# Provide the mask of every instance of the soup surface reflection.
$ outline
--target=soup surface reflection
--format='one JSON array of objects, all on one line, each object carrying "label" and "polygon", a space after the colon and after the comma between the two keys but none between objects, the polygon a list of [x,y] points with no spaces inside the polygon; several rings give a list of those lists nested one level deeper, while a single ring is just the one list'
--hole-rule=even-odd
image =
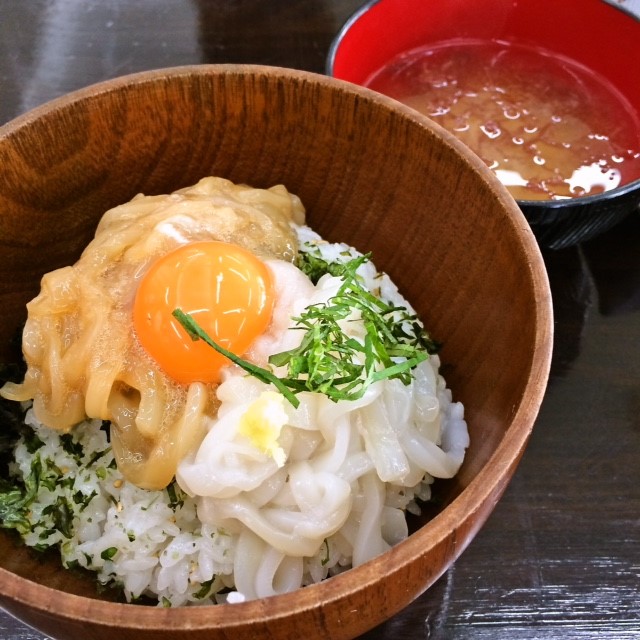
[{"label": "soup surface reflection", "polygon": [[574,61],[545,50],[506,42],[457,39],[404,53],[373,74],[365,84],[369,87],[399,100],[428,116],[455,135],[483,159],[516,198],[522,200],[561,199],[601,193],[640,178],[640,116],[610,82]]}]

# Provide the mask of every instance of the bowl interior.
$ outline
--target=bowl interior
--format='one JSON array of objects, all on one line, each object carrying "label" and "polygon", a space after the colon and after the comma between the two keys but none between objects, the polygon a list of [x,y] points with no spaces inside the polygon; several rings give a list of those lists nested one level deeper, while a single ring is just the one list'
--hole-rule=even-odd
[{"label": "bowl interior", "polygon": [[[439,503],[418,523],[409,539],[381,557],[319,585],[262,601],[186,610],[161,610],[106,602],[86,577],[59,570],[55,557],[39,557],[18,545],[10,533],[0,534],[0,603],[55,638],[108,638],[117,630],[123,638],[143,637],[206,638],[214,628],[223,637],[353,637],[400,610],[439,577],[470,541],[506,486],[525,445],[544,392],[551,354],[551,305],[545,270],[533,236],[519,209],[488,169],[456,140],[416,113],[376,94],[330,78],[280,69],[234,66],[200,66],[139,74],[90,87],[38,109],[0,128],[0,160],[5,169],[0,191],[0,330],[2,363],[18,359],[14,344],[25,316],[24,304],[36,294],[43,272],[74,262],[91,237],[103,211],[136,195],[164,193],[192,184],[205,175],[217,175],[263,188],[281,182],[301,197],[307,208],[309,224],[329,240],[344,241],[372,253],[376,264],[388,272],[420,313],[434,337],[443,342],[443,370],[456,398],[465,403],[472,443],[457,479],[439,485]],[[403,587],[387,589],[385,579]]]},{"label": "bowl interior", "polygon": [[426,3],[420,0],[374,0],[363,7],[344,27],[333,44],[328,63],[329,74],[362,85],[373,73],[398,54],[440,41],[458,38],[500,39],[541,47],[572,59],[608,79],[632,105],[640,104],[640,84],[637,73],[630,73],[629,63],[637,57],[637,44],[640,37],[640,21],[619,8],[598,0],[567,0],[561,3],[545,0],[538,2],[513,2],[509,0],[485,0]]}]

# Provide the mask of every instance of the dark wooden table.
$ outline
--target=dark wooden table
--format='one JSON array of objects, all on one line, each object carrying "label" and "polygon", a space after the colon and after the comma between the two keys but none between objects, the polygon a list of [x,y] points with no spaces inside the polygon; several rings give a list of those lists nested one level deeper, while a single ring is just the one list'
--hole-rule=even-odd
[{"label": "dark wooden table", "polygon": [[[489,521],[452,569],[407,609],[362,637],[367,640],[406,638],[497,640],[640,638],[640,215],[635,214],[609,233],[575,248],[545,253],[555,302],[556,340],[550,385],[529,446],[513,481]],[[267,64],[323,72],[329,44],[344,20],[360,5],[358,0],[0,0],[0,124],[56,96],[97,81],[140,70],[185,64],[229,62]],[[43,637],[0,611],[0,639],[39,640]]]}]

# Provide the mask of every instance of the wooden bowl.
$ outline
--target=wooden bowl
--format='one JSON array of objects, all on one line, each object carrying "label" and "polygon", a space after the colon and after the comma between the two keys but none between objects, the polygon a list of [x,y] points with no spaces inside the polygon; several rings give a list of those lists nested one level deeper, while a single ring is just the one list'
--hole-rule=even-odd
[{"label": "wooden bowl", "polygon": [[138,194],[166,193],[211,174],[263,188],[281,182],[301,197],[307,208],[309,224],[326,237],[372,251],[377,265],[387,270],[422,316],[433,336],[443,342],[444,372],[456,398],[464,402],[472,443],[456,480],[436,484],[437,504],[415,526],[411,537],[388,552],[355,569],[290,594],[241,604],[165,609],[102,600],[89,577],[60,569],[56,557],[32,553],[4,531],[0,548],[0,605],[52,637],[68,640],[157,639],[353,638],[395,614],[430,586],[462,552],[489,515],[506,486],[525,447],[546,387],[552,344],[552,310],[546,272],[533,234],[516,204],[492,173],[456,140],[428,120],[386,98],[336,79],[292,70],[233,65],[185,67],[141,73],[95,85],[44,105],[0,128],[0,157],[3,168],[0,196],[0,322],[2,363],[18,358],[13,347],[25,315],[25,303],[36,294],[43,272],[74,262],[91,237],[103,211]]}]

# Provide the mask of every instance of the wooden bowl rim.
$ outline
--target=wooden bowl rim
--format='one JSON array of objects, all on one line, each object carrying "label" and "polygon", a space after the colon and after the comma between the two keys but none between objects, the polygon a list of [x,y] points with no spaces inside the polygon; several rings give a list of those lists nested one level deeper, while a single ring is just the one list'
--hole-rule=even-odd
[{"label": "wooden bowl rim", "polygon": [[[96,83],[54,99],[0,126],[0,141],[11,136],[34,121],[79,102],[129,86],[210,74],[249,75],[284,78],[327,86],[342,92],[349,92],[382,105],[430,130],[452,147],[483,177],[510,215],[516,235],[526,254],[535,297],[535,344],[522,401],[500,443],[483,468],[445,509],[402,542],[383,554],[358,567],[319,583],[285,594],[242,603],[169,608],[147,607],[134,604],[111,602],[64,592],[39,584],[0,567],[0,591],[3,597],[60,618],[117,628],[128,614],[127,627],[133,629],[167,631],[180,629],[203,630],[215,628],[231,629],[251,623],[270,622],[345,599],[379,581],[380,576],[399,571],[451,536],[462,525],[481,509],[487,500],[496,500],[505,488],[527,442],[544,395],[550,368],[553,337],[553,313],[548,278],[539,248],[527,222],[514,200],[486,165],[451,134],[421,114],[392,99],[349,82],[310,72],[271,66],[239,64],[205,64],[173,67],[139,72]],[[465,544],[455,549],[454,558],[463,551]]]}]

